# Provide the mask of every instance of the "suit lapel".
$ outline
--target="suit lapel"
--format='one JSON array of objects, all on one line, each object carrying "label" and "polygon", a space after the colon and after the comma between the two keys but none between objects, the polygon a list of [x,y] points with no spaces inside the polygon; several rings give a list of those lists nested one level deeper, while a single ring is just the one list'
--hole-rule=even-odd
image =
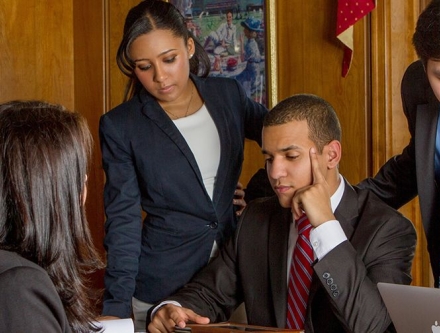
[{"label": "suit lapel", "polygon": [[205,188],[200,170],[193,154],[189,146],[184,138],[173,122],[166,114],[157,101],[153,98],[146,92],[142,91],[141,95],[141,99],[143,106],[142,112],[153,122],[155,123],[157,127],[161,129],[163,133],[169,137],[176,145],[185,157],[196,175],[200,185]]},{"label": "suit lapel", "polygon": [[286,320],[287,294],[287,255],[288,241],[290,229],[290,225],[292,221],[292,215],[289,209],[279,209],[276,214],[272,214],[269,231],[269,272],[270,284],[272,288],[272,295],[276,319],[278,327],[284,327]]},{"label": "suit lapel", "polygon": [[352,186],[344,179],[343,180],[345,183],[345,187],[343,195],[339,204],[337,208],[334,213],[335,217],[339,222],[347,237],[350,240],[353,234],[358,218],[358,196],[356,192]]},{"label": "suit lapel", "polygon": [[427,233],[429,233],[429,223],[432,218],[431,214],[432,210],[431,207],[435,207],[435,202],[433,201],[435,197],[434,168],[434,158],[437,120],[439,112],[440,104],[432,93],[428,104],[418,105],[417,110],[415,136],[415,158],[418,164],[416,169],[418,182],[418,193],[421,198],[420,203],[422,214],[428,214],[423,216],[424,226]]},{"label": "suit lapel", "polygon": [[231,174],[230,170],[230,159],[231,157],[228,151],[227,147],[231,147],[234,143],[230,132],[230,127],[226,118],[225,117],[226,113],[221,109],[226,104],[221,99],[222,94],[219,94],[214,91],[207,91],[207,85],[201,85],[199,80],[195,80],[196,85],[202,96],[207,96],[211,97],[204,100],[204,101],[208,111],[213,120],[218,132],[220,141],[220,150],[221,148],[220,157],[219,170],[223,170],[223,172],[218,172],[217,175],[216,184],[213,195],[213,201],[216,202],[218,198],[220,198],[226,182],[226,178]]},{"label": "suit lapel", "polygon": [[[209,113],[213,120],[218,132],[220,141],[220,161],[218,169],[223,171],[217,173],[216,185],[214,189],[213,198],[214,205],[218,201],[224,188],[226,177],[231,174],[230,169],[230,160],[231,156],[227,153],[229,148],[233,144],[227,120],[225,118],[225,112],[220,109],[225,104],[221,100],[221,94],[218,94],[214,91],[210,91],[210,87],[203,83],[203,79],[191,75],[193,81],[202,97]],[[190,164],[193,170],[196,174],[200,184],[204,187],[202,176],[194,156],[188,145],[178,129],[165,113],[157,102],[148,94],[144,92],[142,96],[144,104],[149,107],[144,107],[143,112],[178,146]]]}]

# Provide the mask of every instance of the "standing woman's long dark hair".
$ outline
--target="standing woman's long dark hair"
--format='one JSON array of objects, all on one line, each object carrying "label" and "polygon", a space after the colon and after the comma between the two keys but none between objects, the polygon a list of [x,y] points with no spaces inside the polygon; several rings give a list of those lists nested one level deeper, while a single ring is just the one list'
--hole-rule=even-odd
[{"label": "standing woman's long dark hair", "polygon": [[0,105],[0,188],[4,203],[0,221],[0,249],[15,252],[45,269],[54,284],[61,299],[71,327],[74,332],[87,332],[99,330],[91,323],[96,317],[89,290],[84,282],[86,275],[103,266],[94,247],[86,219],[84,204],[86,192],[87,167],[91,149],[92,138],[84,118],[79,113],[67,111],[63,106],[36,101],[15,101]]},{"label": "standing woman's long dark hair", "polygon": [[160,0],[144,0],[130,10],[127,15],[124,27],[123,37],[117,52],[117,63],[122,73],[130,78],[125,90],[124,101],[128,100],[139,92],[143,88],[141,84],[134,73],[135,64],[130,57],[129,49],[134,40],[140,36],[155,30],[168,30],[172,32],[175,37],[181,37],[186,43],[190,37],[194,40],[195,48],[194,56],[190,60],[190,73],[204,77],[208,76],[210,69],[210,60],[202,45],[197,40],[193,34],[188,30],[183,16],[175,6],[168,2]]}]

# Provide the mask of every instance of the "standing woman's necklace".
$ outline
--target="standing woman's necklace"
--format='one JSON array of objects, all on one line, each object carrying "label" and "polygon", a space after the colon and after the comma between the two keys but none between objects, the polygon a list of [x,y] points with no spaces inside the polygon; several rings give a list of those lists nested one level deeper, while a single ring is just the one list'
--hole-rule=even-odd
[{"label": "standing woman's necklace", "polygon": [[189,110],[189,108],[191,104],[193,96],[194,89],[194,85],[192,85],[191,94],[190,99],[187,106],[186,111],[183,117],[179,117],[174,114],[173,113],[169,111],[164,109],[166,113],[170,114],[172,116],[176,119],[187,117]]}]

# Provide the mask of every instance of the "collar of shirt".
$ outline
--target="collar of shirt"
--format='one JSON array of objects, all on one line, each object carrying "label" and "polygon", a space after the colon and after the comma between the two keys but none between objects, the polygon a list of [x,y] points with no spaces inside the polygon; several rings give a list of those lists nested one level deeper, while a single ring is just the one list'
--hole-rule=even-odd
[{"label": "collar of shirt", "polygon": [[334,213],[338,206],[342,198],[345,188],[345,182],[343,177],[341,176],[343,175],[339,175],[340,181],[340,183],[337,189],[330,199],[331,201],[331,205],[333,213]]}]

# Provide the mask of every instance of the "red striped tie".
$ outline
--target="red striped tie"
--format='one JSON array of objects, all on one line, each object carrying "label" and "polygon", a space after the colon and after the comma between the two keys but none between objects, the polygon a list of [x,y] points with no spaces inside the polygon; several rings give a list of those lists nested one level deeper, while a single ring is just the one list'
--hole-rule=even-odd
[{"label": "red striped tie", "polygon": [[288,293],[287,298],[288,302],[287,307],[287,313],[286,328],[295,329],[303,329],[307,304],[312,277],[312,269],[311,265],[313,261],[313,250],[309,238],[311,227],[310,222],[305,214],[296,221],[298,232],[298,238],[293,253],[288,284]]}]

